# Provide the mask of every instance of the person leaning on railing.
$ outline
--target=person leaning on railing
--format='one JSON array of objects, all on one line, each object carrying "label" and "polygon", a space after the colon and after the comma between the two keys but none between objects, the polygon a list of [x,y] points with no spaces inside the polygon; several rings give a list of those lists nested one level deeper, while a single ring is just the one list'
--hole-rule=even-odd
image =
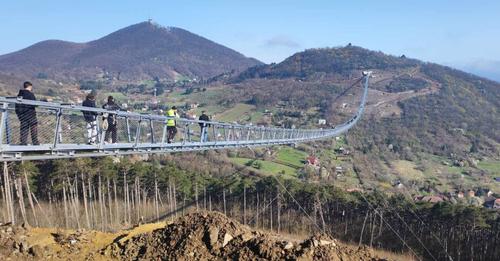
[{"label": "person leaning on railing", "polygon": [[[35,105],[19,104],[15,104],[15,110],[16,114],[20,122],[20,145],[27,145],[28,134],[31,133],[32,145],[39,145],[37,127],[38,123],[36,114]],[[36,100],[36,98],[32,91],[33,87],[31,82],[27,81],[23,83],[23,89],[20,90],[17,96],[25,100]]]},{"label": "person leaning on railing", "polygon": [[[105,137],[104,141],[109,142],[110,138],[112,143],[116,143],[117,141],[117,121],[116,114],[110,113],[105,113],[107,114],[103,116],[103,121],[107,124],[106,128],[102,128],[106,130]],[[103,108],[107,110],[112,110],[114,111],[121,110],[121,107],[115,103],[113,96],[108,96],[107,103],[103,105]]]},{"label": "person leaning on railing", "polygon": [[[93,111],[83,111],[84,118],[86,122],[87,136],[87,143],[90,144],[95,144],[97,140],[97,117],[98,113]],[[82,106],[87,107],[96,108],[95,95],[94,93],[89,93],[86,97],[85,101],[83,101]]]},{"label": "person leaning on railing", "polygon": [[171,143],[174,139],[177,132],[176,122],[175,118],[179,118],[179,115],[178,115],[176,106],[174,106],[167,111],[167,116],[172,118],[167,119],[167,124],[166,122],[167,128],[167,143]]}]

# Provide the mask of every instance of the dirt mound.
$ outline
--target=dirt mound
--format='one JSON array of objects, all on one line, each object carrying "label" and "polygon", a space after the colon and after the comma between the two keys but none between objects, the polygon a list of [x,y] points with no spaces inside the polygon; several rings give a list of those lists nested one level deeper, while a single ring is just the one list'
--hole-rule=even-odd
[{"label": "dirt mound", "polygon": [[[145,224],[132,229],[109,233],[90,230],[65,230],[54,228],[32,228],[28,226],[14,226],[10,224],[0,224],[0,260],[386,260],[375,256],[370,248],[360,248],[346,245],[324,235],[317,235],[302,241],[294,239],[285,239],[282,235],[256,231],[233,220],[217,212],[199,212],[186,215],[169,224],[157,223]],[[404,258],[391,256],[391,259],[403,260]],[[386,256],[385,252],[380,254]]]},{"label": "dirt mound", "polygon": [[0,257],[5,257],[13,259],[19,259],[26,258],[30,256],[32,251],[28,246],[25,239],[26,237],[26,230],[25,228],[13,226],[9,223],[5,224],[0,224]]},{"label": "dirt mound", "polygon": [[[83,259],[93,250],[96,252],[103,247],[96,244],[93,239],[96,233],[103,233],[91,231],[78,230],[74,231],[68,230],[37,228],[33,228],[28,225],[15,226],[10,223],[0,224],[0,260],[48,260],[46,259],[56,260]],[[95,244],[97,247],[90,247]]]},{"label": "dirt mound", "polygon": [[123,241],[117,240],[101,252],[103,255],[114,258],[130,260],[146,259],[145,260],[282,260],[383,260],[372,255],[369,250],[343,246],[333,239],[325,236],[315,236],[301,242],[296,242],[281,240],[270,234],[254,231],[249,228],[238,223],[217,212],[202,212],[189,214],[180,218],[170,225],[145,234],[138,235]]}]

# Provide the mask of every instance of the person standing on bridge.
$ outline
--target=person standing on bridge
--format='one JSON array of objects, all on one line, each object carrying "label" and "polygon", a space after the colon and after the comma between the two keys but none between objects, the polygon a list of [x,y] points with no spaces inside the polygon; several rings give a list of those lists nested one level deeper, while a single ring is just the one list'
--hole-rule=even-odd
[{"label": "person standing on bridge", "polygon": [[[111,140],[112,144],[117,142],[117,118],[116,114],[112,113],[108,113],[106,114],[108,115],[103,117],[103,121],[107,121],[107,126],[104,141],[109,142],[111,138]],[[121,107],[115,103],[113,96],[108,96],[107,103],[103,105],[103,109],[110,110],[114,111],[121,110]]]},{"label": "person standing on bridge", "polygon": [[175,118],[179,118],[179,115],[178,115],[176,106],[172,106],[167,112],[167,116],[170,117],[167,121],[166,126],[167,124],[167,143],[172,143],[177,132],[176,122]]},{"label": "person standing on bridge", "polygon": [[[35,105],[19,104],[15,104],[15,110],[16,114],[20,122],[20,145],[27,145],[28,133],[31,133],[32,145],[39,145],[37,127],[38,123],[36,114]],[[23,89],[20,90],[18,94],[18,98],[22,98],[24,100],[31,100],[36,101],[36,98],[32,91],[33,87],[31,82],[27,81],[23,83]]]},{"label": "person standing on bridge", "polygon": [[[209,124],[205,122],[201,122],[199,123],[200,127],[200,136],[201,142],[205,142],[208,141],[208,130]],[[206,113],[205,111],[200,112],[202,113],[199,118],[200,121],[210,121],[209,117]]]},{"label": "person standing on bridge", "polygon": [[[87,143],[90,144],[95,144],[97,139],[97,117],[98,113],[97,112],[89,111],[83,111],[84,118],[86,122],[87,136]],[[86,97],[85,101],[83,101],[82,106],[87,107],[96,108],[95,95],[94,93],[89,93]]]}]

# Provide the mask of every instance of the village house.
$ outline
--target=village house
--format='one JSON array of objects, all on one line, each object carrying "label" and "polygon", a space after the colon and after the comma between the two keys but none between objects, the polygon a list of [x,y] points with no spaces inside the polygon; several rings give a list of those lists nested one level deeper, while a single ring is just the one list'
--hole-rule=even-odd
[{"label": "village house", "polygon": [[311,165],[316,167],[319,166],[319,162],[320,163],[318,158],[314,156],[308,156],[306,160],[308,165]]}]

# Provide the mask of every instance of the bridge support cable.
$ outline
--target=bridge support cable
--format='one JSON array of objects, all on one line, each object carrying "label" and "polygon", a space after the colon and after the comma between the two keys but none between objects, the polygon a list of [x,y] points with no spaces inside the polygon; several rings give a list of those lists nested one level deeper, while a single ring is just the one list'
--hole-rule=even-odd
[{"label": "bridge support cable", "polygon": [[[291,129],[234,124],[214,121],[203,121],[180,118],[176,118],[177,134],[175,138],[171,143],[167,143],[168,130],[166,123],[171,117],[122,111],[116,111],[65,104],[27,100],[15,97],[0,97],[0,161],[38,160],[83,157],[94,157],[114,155],[147,154],[220,149],[246,147],[284,145],[323,139],[337,136],[353,127],[360,119],[364,111],[371,72],[365,72],[364,77],[364,88],[360,104],[356,113],[346,122],[329,129]],[[82,112],[97,113],[97,130],[90,145],[87,133],[91,133]],[[32,113],[16,114],[16,106],[26,108],[36,108],[36,115]],[[114,116],[116,120],[116,127],[106,126],[105,116]],[[206,134],[202,135],[199,123],[209,124],[204,130]]]}]

